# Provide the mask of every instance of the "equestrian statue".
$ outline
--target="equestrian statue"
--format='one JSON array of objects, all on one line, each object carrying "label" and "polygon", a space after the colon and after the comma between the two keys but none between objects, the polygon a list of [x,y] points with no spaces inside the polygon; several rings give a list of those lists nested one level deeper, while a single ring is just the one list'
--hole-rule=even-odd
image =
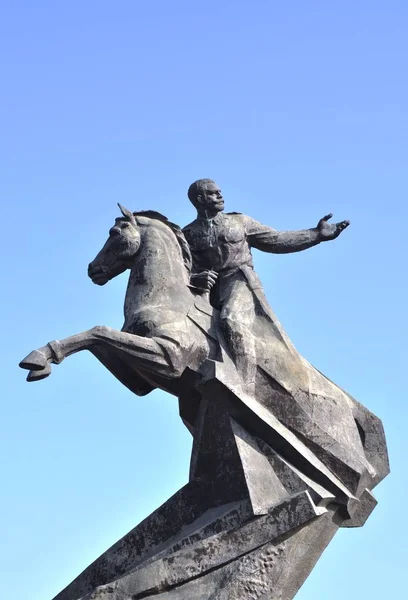
[{"label": "equestrian statue", "polygon": [[224,213],[224,199],[216,182],[203,178],[191,184],[187,195],[197,210],[197,219],[182,229],[157,212],[149,210],[132,212],[119,204],[121,214],[109,231],[107,242],[87,268],[92,282],[101,286],[128,269],[130,273],[124,307],[124,325],[120,331],[101,325],[64,339],[52,341],[29,354],[19,365],[29,371],[27,381],[36,381],[50,375],[52,365],[81,350],[88,350],[127,388],[140,397],[158,388],[178,397],[180,416],[193,437],[189,482],[185,486],[78,575],[54,600],[137,600],[149,597],[158,600],[289,600],[294,597],[339,527],[362,527],[377,503],[371,490],[390,472],[382,421],[305,360],[294,347],[268,303],[253,267],[251,248],[272,253],[298,252],[338,237],[350,222],[330,223],[331,214],[324,216],[314,228],[297,231],[277,231],[240,213]]}]

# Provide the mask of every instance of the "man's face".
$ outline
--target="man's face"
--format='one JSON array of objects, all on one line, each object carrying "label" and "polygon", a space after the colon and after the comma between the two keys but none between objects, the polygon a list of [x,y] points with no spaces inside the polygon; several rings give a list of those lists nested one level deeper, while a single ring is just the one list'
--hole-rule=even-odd
[{"label": "man's face", "polygon": [[210,183],[206,184],[205,188],[200,195],[201,197],[200,204],[205,208],[219,212],[223,211],[224,207],[224,200],[221,191],[219,187],[214,181]]}]

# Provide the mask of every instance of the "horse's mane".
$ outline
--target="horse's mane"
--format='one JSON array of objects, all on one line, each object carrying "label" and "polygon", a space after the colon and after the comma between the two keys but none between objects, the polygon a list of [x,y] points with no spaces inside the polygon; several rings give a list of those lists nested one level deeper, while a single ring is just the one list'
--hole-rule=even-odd
[{"label": "horse's mane", "polygon": [[172,230],[175,235],[180,247],[184,264],[189,274],[190,274],[192,266],[192,257],[190,248],[184,235],[180,227],[174,223],[168,220],[168,218],[159,212],[152,210],[147,210],[143,211],[139,211],[133,212],[133,216],[143,216],[149,218],[158,220],[164,223]]}]

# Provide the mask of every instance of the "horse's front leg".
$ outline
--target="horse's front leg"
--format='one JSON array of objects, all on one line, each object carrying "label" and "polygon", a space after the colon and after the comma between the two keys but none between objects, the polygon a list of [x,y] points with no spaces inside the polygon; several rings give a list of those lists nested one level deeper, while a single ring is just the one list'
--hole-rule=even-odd
[{"label": "horse's front leg", "polygon": [[19,366],[30,371],[27,377],[27,381],[36,381],[47,377],[51,372],[51,363],[58,364],[66,357],[81,350],[89,349],[94,343],[94,336],[91,329],[69,337],[61,341],[57,340],[50,342],[44,346],[32,352],[20,362]]},{"label": "horse's front leg", "polygon": [[153,339],[127,333],[103,326],[97,326],[91,329],[64,339],[50,342],[46,345],[32,352],[20,362],[20,367],[30,371],[27,377],[27,381],[36,381],[47,377],[51,372],[51,363],[60,364],[67,356],[83,350],[91,350],[96,346],[107,346],[116,351],[131,357],[141,366],[160,367],[166,371],[171,368],[168,357],[161,346]]}]

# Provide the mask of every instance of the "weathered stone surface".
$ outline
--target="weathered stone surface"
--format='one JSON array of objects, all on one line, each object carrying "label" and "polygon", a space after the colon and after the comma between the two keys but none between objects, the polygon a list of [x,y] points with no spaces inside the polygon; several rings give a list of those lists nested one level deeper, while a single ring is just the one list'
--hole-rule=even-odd
[{"label": "weathered stone surface", "polygon": [[[233,561],[225,560],[219,567],[197,577],[182,568],[178,570],[177,560],[186,559],[186,570],[193,561],[189,555],[180,556],[174,560],[175,569],[172,573],[179,574],[178,581],[184,579],[184,583],[174,585],[175,577],[168,577],[168,571],[163,563],[156,565],[142,575],[136,571],[110,585],[104,586],[86,596],[86,600],[137,600],[147,597],[153,597],[159,600],[200,600],[204,599],[233,600],[271,598],[275,600],[293,598],[338,528],[336,513],[329,510],[309,521],[307,526],[296,527],[291,535],[285,535],[238,556]],[[265,528],[265,519],[261,516],[254,524],[250,534],[257,543],[266,537]],[[162,579],[162,590],[156,593],[153,582]],[[204,555],[203,565],[207,559],[215,561],[215,556]],[[144,585],[149,590],[140,591]],[[234,538],[228,541],[235,545]]]},{"label": "weathered stone surface", "polygon": [[[268,514],[252,520],[242,527],[217,534],[184,547],[165,551],[164,556],[158,555],[129,574],[116,581],[114,587],[114,595],[135,598],[142,598],[148,595],[181,585],[221,566],[238,560],[243,556],[264,545],[285,535],[327,511],[315,506],[308,493],[304,492],[293,498],[282,502],[270,510]],[[112,586],[108,585],[95,591],[89,598],[108,597],[112,592]]]},{"label": "weathered stone surface", "polygon": [[[250,506],[244,503],[232,503],[209,509],[204,508],[207,503],[205,495],[205,487],[190,483],[177,493],[161,507],[131,531],[95,561],[68,586],[56,596],[55,600],[75,600],[90,592],[98,586],[102,586],[133,570],[146,561],[170,548],[178,549],[189,542],[196,543],[220,531],[234,529],[248,520],[251,514]],[[203,499],[200,511],[200,499]],[[197,515],[191,522],[192,515]],[[185,523],[180,519],[185,516]]]}]

